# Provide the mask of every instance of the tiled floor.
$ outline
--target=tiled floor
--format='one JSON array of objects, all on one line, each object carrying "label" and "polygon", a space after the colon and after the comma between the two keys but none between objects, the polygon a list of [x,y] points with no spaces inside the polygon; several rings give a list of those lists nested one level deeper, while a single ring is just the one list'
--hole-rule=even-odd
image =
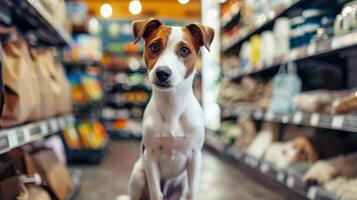
[{"label": "tiled floor", "polygon": [[[82,200],[115,200],[116,196],[120,194],[126,193],[128,180],[130,175],[131,169],[139,154],[139,143],[134,141],[111,141],[106,157],[99,166],[83,167],[84,175],[82,182],[82,187],[77,199]],[[279,194],[264,187],[253,180],[241,172],[235,167],[227,163],[208,152],[204,152],[203,159],[203,168],[201,184],[200,200],[261,200],[265,199],[270,200],[277,200],[284,199]]]}]

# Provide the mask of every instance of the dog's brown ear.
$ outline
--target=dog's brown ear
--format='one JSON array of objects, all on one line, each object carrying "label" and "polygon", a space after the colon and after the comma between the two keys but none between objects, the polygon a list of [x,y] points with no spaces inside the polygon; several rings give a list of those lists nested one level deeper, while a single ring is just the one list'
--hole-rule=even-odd
[{"label": "dog's brown ear", "polygon": [[152,31],[156,29],[162,25],[162,22],[157,19],[153,18],[149,18],[151,19],[141,20],[135,20],[133,23],[133,32],[135,40],[134,39],[134,44],[138,42],[141,38],[141,37],[145,39],[152,33]]},{"label": "dog's brown ear", "polygon": [[194,23],[186,26],[185,27],[190,33],[192,37],[198,46],[198,47],[205,46],[208,51],[210,51],[210,46],[213,40],[215,33],[213,28],[205,26],[199,23]]},{"label": "dog's brown ear", "polygon": [[295,138],[293,142],[294,142],[295,147],[299,149],[299,153],[305,156],[307,160],[309,163],[313,163],[317,161],[318,159],[318,155],[315,149],[312,144],[309,140],[308,138],[304,137],[298,137],[296,138]]}]

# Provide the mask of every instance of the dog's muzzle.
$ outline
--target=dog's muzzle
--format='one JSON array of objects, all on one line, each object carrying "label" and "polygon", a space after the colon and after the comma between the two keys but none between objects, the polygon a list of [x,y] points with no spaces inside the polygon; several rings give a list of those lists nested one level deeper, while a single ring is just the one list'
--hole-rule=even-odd
[{"label": "dog's muzzle", "polygon": [[167,67],[160,67],[156,70],[155,75],[156,73],[156,79],[155,84],[161,87],[170,87],[169,81],[168,81],[172,73],[170,69]]}]

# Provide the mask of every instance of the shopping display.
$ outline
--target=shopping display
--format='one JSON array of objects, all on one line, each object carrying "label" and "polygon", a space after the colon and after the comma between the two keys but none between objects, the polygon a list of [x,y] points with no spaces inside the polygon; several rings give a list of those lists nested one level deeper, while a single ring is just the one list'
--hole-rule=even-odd
[{"label": "shopping display", "polygon": [[[357,200],[357,78],[357,52],[357,0],[168,0],[164,1],[156,0],[0,0],[0,200],[46,200],[105,199],[128,200],[124,194],[156,197],[150,199],[178,199],[184,184],[167,184],[166,177],[175,177],[187,168],[191,199],[253,200],[258,199],[274,200],[293,199],[326,200]],[[145,164],[151,155],[155,155],[149,170]],[[201,124],[205,123],[204,130],[196,131]],[[204,139],[195,133],[205,131]],[[203,114],[195,112],[202,106]],[[148,185],[147,191],[137,192]],[[195,180],[199,170],[201,177]]]},{"label": "shopping display", "polygon": [[[221,88],[218,102],[222,110],[222,123],[215,140],[209,136],[208,143],[226,155],[239,162],[244,163],[254,171],[258,171],[265,176],[265,180],[274,179],[300,195],[301,198],[315,199],[355,199],[355,169],[353,165],[357,144],[354,135],[355,114],[356,84],[349,80],[345,74],[353,73],[352,67],[355,61],[348,56],[340,58],[346,47],[351,47],[355,45],[354,35],[356,30],[355,1],[331,2],[285,1],[247,1],[227,1],[221,5],[222,39],[222,75]],[[324,68],[335,58],[336,78],[328,75]],[[240,121],[251,120],[252,126],[256,131],[253,135]],[[242,148],[238,143],[246,143],[248,148]],[[326,77],[325,81],[316,76]],[[341,61],[349,59],[348,63]]]}]

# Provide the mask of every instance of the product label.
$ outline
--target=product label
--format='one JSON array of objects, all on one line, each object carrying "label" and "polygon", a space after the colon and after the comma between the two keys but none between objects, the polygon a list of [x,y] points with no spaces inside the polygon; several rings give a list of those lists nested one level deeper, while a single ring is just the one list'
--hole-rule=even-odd
[{"label": "product label", "polygon": [[316,199],[317,189],[316,187],[312,186],[311,186],[308,191],[307,194],[307,198],[311,200],[315,200]]},{"label": "product label", "polygon": [[18,146],[18,142],[16,132],[13,130],[12,130],[7,133],[8,137],[9,145],[10,148],[13,148]]},{"label": "product label", "polygon": [[293,188],[295,185],[295,178],[291,176],[290,175],[287,179],[287,185],[289,188]]},{"label": "product label", "polygon": [[284,180],[285,176],[283,172],[279,171],[278,171],[276,175],[276,179],[280,182],[284,182]]},{"label": "product label", "polygon": [[269,165],[265,163],[262,163],[260,166],[260,171],[263,173],[267,173],[269,170]]},{"label": "product label", "polygon": [[265,115],[265,120],[270,121],[272,121],[274,118],[274,113],[270,112],[266,112]]},{"label": "product label", "polygon": [[344,117],[342,116],[334,116],[332,120],[331,127],[334,128],[338,129],[342,128],[344,120]]},{"label": "product label", "polygon": [[319,122],[320,115],[317,113],[315,113],[311,115],[310,124],[313,126],[317,126]]},{"label": "product label", "polygon": [[296,124],[300,124],[302,121],[303,117],[303,113],[301,112],[297,112],[294,114],[293,123]]},{"label": "product label", "polygon": [[5,136],[1,136],[0,139],[0,151],[3,151],[9,148],[9,143],[7,135],[3,135]]}]

